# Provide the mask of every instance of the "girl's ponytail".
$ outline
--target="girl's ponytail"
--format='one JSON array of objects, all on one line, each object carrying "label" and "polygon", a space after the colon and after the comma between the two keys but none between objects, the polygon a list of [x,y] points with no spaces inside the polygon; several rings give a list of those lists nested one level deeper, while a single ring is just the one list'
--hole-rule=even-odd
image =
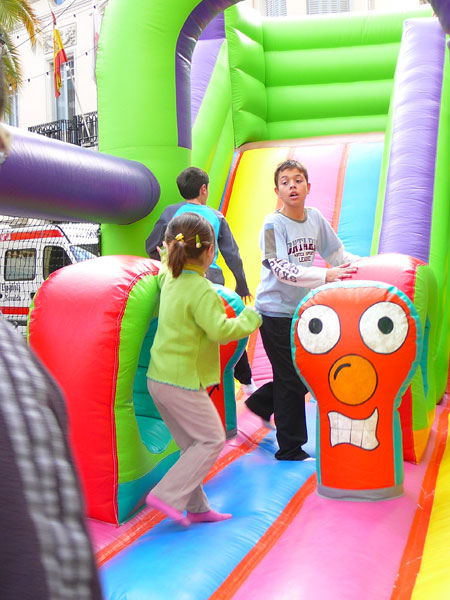
[{"label": "girl's ponytail", "polygon": [[174,278],[179,277],[187,261],[186,245],[184,240],[184,236],[181,232],[175,236],[175,237],[168,245],[168,265],[171,271]]}]

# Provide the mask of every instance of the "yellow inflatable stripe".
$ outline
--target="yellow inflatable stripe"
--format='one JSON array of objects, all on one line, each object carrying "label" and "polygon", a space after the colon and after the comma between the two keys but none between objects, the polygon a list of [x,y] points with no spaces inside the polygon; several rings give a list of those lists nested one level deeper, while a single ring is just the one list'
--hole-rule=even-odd
[{"label": "yellow inflatable stripe", "polygon": [[449,566],[450,552],[450,479],[448,475],[450,471],[450,446],[449,437],[447,436],[446,448],[442,459],[436,484],[434,500],[420,568],[412,595],[412,600],[442,600],[450,598],[450,570]]},{"label": "yellow inflatable stripe", "polygon": [[[265,216],[275,210],[277,198],[274,189],[273,175],[277,165],[287,158],[289,148],[283,147],[259,148],[245,151],[240,161],[237,171],[226,217],[240,250],[250,291],[254,295],[260,279],[261,259],[259,244],[259,235]],[[220,256],[218,264],[223,268],[226,286],[234,290],[235,286],[234,278]]]}]

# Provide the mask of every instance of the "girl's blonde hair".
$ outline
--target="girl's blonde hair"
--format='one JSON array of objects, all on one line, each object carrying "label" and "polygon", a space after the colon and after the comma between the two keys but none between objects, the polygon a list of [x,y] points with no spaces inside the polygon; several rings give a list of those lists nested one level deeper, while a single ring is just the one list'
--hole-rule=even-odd
[{"label": "girl's blonde hair", "polygon": [[165,240],[168,247],[168,266],[171,271],[174,278],[178,278],[189,259],[198,259],[204,251],[210,247],[215,245],[215,238],[214,231],[210,223],[202,216],[196,213],[186,212],[170,220],[166,231]]}]

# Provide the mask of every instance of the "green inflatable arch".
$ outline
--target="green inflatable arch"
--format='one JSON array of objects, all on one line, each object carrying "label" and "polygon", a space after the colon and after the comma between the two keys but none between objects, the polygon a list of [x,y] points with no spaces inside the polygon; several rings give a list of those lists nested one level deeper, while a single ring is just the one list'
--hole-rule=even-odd
[{"label": "green inflatable arch", "polygon": [[[296,19],[264,19],[244,5],[234,6],[240,0],[178,0],[170,5],[170,18],[165,0],[135,0],[133,4],[117,1],[107,6],[102,26],[97,66],[99,130],[99,150],[141,162],[155,174],[161,187],[160,201],[151,215],[128,226],[102,225],[102,253],[145,255],[145,239],[165,206],[180,199],[175,180],[180,171],[192,164],[207,170],[211,179],[209,205],[219,208],[235,149],[248,142],[379,131],[386,129],[403,24],[405,18],[431,15],[430,9],[366,16],[352,15],[317,19],[306,28]],[[191,61],[196,43],[205,27],[224,10],[225,14],[224,36],[195,120],[191,123]]]}]

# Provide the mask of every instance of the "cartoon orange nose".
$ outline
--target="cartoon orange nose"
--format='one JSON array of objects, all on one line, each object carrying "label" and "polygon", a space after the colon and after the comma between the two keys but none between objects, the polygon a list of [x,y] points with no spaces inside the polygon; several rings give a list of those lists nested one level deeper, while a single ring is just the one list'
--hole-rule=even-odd
[{"label": "cartoon orange nose", "polygon": [[331,390],[335,397],[341,402],[348,405],[358,405],[363,403],[369,399],[374,393],[377,387],[377,373],[371,362],[365,358],[357,355],[346,355],[335,362],[329,372],[329,382]]}]

